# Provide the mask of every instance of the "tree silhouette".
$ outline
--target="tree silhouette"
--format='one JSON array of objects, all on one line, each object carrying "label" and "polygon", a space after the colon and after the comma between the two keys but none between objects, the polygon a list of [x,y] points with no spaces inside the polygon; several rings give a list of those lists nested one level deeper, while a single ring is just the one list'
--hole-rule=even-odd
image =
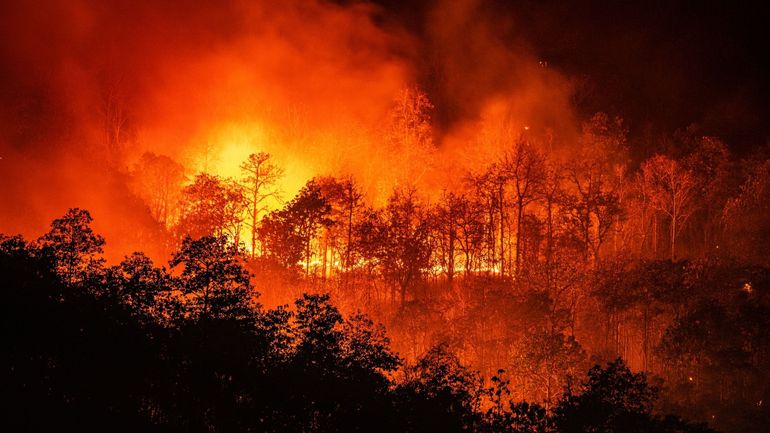
[{"label": "tree silhouette", "polygon": [[175,222],[177,217],[176,213],[178,204],[181,197],[182,185],[185,179],[184,167],[167,156],[146,152],[140,158],[131,172],[131,185],[136,194],[149,205],[151,216],[166,227],[171,227]]},{"label": "tree silhouette", "polygon": [[430,350],[415,364],[406,369],[406,380],[401,386],[401,391],[408,400],[412,410],[420,414],[420,417],[414,417],[418,423],[412,427],[414,431],[425,431],[430,430],[450,432],[459,432],[474,425],[478,421],[474,410],[478,405],[481,394],[481,382],[478,376],[464,367],[455,356],[448,351],[446,345],[437,345]]},{"label": "tree silhouette", "polygon": [[330,219],[331,206],[323,196],[318,182],[314,179],[306,184],[299,192],[296,197],[281,210],[273,212],[267,216],[263,222],[263,227],[260,232],[269,250],[268,254],[274,257],[278,257],[287,266],[297,265],[297,258],[304,260],[305,275],[310,276],[311,261],[314,255],[313,244],[320,229],[332,225],[334,221]]},{"label": "tree silhouette", "polygon": [[[424,211],[417,199],[416,192],[412,189],[401,190],[397,188],[389,198],[383,217],[378,221],[376,230],[380,232],[377,248],[374,253],[381,265],[384,276],[399,289],[400,306],[405,304],[407,292],[415,282],[419,280],[429,264],[430,252],[428,240],[429,228],[424,215]],[[390,298],[395,303],[395,295]]]},{"label": "tree silhouette", "polygon": [[94,233],[90,226],[93,219],[87,210],[73,208],[60,218],[54,220],[51,224],[51,229],[38,240],[44,254],[49,255],[54,262],[54,268],[62,277],[68,286],[82,281],[100,267],[104,261],[100,256],[103,252],[104,238]]},{"label": "tree silhouette", "polygon": [[178,284],[184,294],[190,296],[190,313],[194,319],[202,320],[214,317],[239,317],[248,313],[248,304],[252,291],[249,274],[242,264],[242,258],[226,237],[207,236],[196,240],[187,237],[183,240],[179,251],[174,254],[170,264],[173,269],[182,264],[181,273],[178,278]]},{"label": "tree silhouette", "polygon": [[529,143],[520,138],[513,148],[505,153],[500,164],[501,169],[513,187],[513,198],[516,209],[516,230],[515,259],[513,263],[515,267],[515,273],[517,277],[522,273],[522,250],[524,233],[523,228],[524,211],[527,206],[538,198],[544,181],[545,171],[545,161],[543,156]]},{"label": "tree silhouette", "polygon": [[317,184],[321,195],[330,207],[328,218],[330,223],[324,225],[321,253],[323,274],[325,280],[327,273],[329,259],[334,262],[335,250],[339,257],[338,261],[341,265],[341,269],[345,272],[345,285],[349,283],[348,274],[353,264],[353,230],[361,215],[363,208],[363,196],[352,177],[341,178],[327,177],[317,178]]},{"label": "tree silhouette", "polygon": [[282,266],[286,268],[295,267],[299,263],[303,256],[305,249],[305,240],[298,234],[292,214],[288,209],[282,209],[271,212],[262,219],[258,233],[263,250],[263,254],[268,258],[277,262]]},{"label": "tree silhouette", "polygon": [[[708,428],[652,411],[659,391],[648,384],[645,374],[633,372],[620,360],[590,370],[580,386],[564,376],[577,377],[581,362],[583,342],[565,334],[567,311],[554,291],[543,291],[532,278],[517,283],[518,291],[510,291],[510,282],[494,276],[460,276],[446,303],[433,298],[431,283],[422,278],[431,257],[428,224],[423,206],[408,192],[396,192],[384,211],[363,211],[353,230],[357,252],[393,284],[405,276],[413,279],[405,287],[426,289],[399,309],[392,331],[404,331],[420,338],[419,351],[444,340],[413,361],[398,358],[384,329],[363,314],[343,315],[326,294],[305,294],[292,305],[266,310],[257,304],[244,256],[228,236],[185,237],[166,271],[141,253],[132,254],[116,265],[103,270],[99,256],[104,240],[91,231],[89,213],[75,209],[53,223],[51,231],[36,242],[0,235],[0,283],[4,351],[0,361],[0,395],[7,404],[3,427],[11,431],[109,431],[428,432],[709,432]],[[766,269],[713,260],[637,263],[630,259],[611,268],[609,260],[589,275],[592,314],[606,310],[644,313],[644,332],[648,332],[647,318],[672,316],[672,323],[654,328],[665,332],[658,352],[669,369],[665,392],[679,391],[684,403],[668,395],[660,408],[704,417],[704,409],[734,431],[754,421],[747,431],[759,431],[770,349],[767,332],[769,274]],[[315,218],[317,231],[308,235],[315,243],[324,211],[324,194],[307,189],[308,203],[322,203],[311,217],[290,205],[274,214],[286,216],[286,226],[298,241],[297,257],[301,259],[306,247],[301,218]],[[460,361],[476,350],[487,366],[517,353],[523,366],[510,381],[499,372],[488,388],[481,374]],[[510,382],[521,383],[523,373],[546,392],[546,407],[510,399]],[[462,228],[465,204],[459,200],[454,218]],[[564,384],[567,390],[557,403],[550,396]],[[578,335],[588,334],[599,319],[582,326]],[[431,335],[427,328],[444,328]]]},{"label": "tree silhouette", "polygon": [[[473,232],[462,231],[460,224],[468,220],[462,220],[463,214],[468,215],[468,201],[451,192],[444,191],[440,202],[431,209],[428,218],[431,226],[434,249],[437,253],[438,262],[446,276],[449,284],[453,284],[456,268],[456,260],[461,250],[460,231],[467,236]],[[465,262],[470,262],[471,249],[466,248]],[[465,236],[464,240],[469,243],[470,239]]]},{"label": "tree silhouette", "polygon": [[279,199],[281,194],[278,183],[284,174],[284,170],[273,163],[271,155],[264,152],[250,154],[247,160],[240,165],[243,176],[241,183],[243,187],[246,207],[249,219],[249,227],[251,231],[251,258],[255,257],[257,253],[258,224],[261,218],[261,214],[267,210],[269,199]]},{"label": "tree silhouette", "polygon": [[242,191],[239,185],[205,173],[200,173],[195,178],[193,183],[185,187],[182,192],[181,213],[177,228],[181,237],[186,236],[197,238],[205,236],[213,236],[218,237],[228,235],[237,245],[239,241],[242,222],[241,218],[245,205]]},{"label": "tree silhouette", "polygon": [[144,254],[138,252],[126,257],[120,264],[109,268],[108,273],[108,279],[111,283],[111,289],[138,314],[158,321],[162,321],[173,316],[178,308],[177,301],[171,293],[174,289],[172,276],[167,273],[165,268],[156,268],[151,259]]},{"label": "tree silhouette", "polygon": [[558,431],[567,433],[574,432],[585,432],[654,431],[651,414],[653,401],[657,398],[658,390],[649,386],[644,373],[632,373],[620,358],[603,368],[597,365],[588,371],[588,378],[578,393],[568,389],[563,398],[554,409],[554,420]]},{"label": "tree silhouette", "polygon": [[491,377],[492,386],[484,390],[485,394],[489,397],[491,404],[484,414],[484,423],[480,426],[479,431],[501,433],[545,433],[550,431],[548,413],[545,408],[538,405],[525,402],[516,403],[510,399],[510,380],[505,378],[505,370],[498,370],[497,375]]}]

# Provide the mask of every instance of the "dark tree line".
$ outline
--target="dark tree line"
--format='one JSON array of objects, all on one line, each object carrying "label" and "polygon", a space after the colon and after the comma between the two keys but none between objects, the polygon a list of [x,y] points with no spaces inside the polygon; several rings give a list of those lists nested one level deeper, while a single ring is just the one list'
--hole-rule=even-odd
[{"label": "dark tree line", "polygon": [[91,231],[88,211],[73,209],[52,224],[50,232],[31,243],[18,236],[0,236],[0,278],[3,290],[3,422],[7,431],[235,431],[318,432],[337,431],[546,432],[601,431],[692,432],[709,430],[673,417],[656,416],[652,407],[658,392],[641,373],[632,373],[620,359],[589,371],[587,381],[570,385],[549,411],[536,404],[512,402],[505,374],[501,370],[488,387],[477,373],[464,367],[445,345],[435,346],[414,363],[406,363],[392,352],[384,328],[359,313],[345,318],[325,295],[302,295],[290,308],[262,309],[244,266],[245,256],[224,237],[186,238],[167,267],[157,267],[141,252],[129,256],[121,263],[107,268],[99,256],[104,240]]}]

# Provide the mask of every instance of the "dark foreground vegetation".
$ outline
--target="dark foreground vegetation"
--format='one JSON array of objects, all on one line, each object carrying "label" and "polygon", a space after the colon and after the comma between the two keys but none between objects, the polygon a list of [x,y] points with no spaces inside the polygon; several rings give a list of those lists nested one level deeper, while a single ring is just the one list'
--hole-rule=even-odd
[{"label": "dark foreground vegetation", "polygon": [[273,431],[278,432],[456,432],[707,432],[708,428],[656,413],[657,390],[642,373],[634,373],[620,360],[592,368],[582,383],[568,384],[561,398],[548,410],[540,405],[510,401],[507,375],[502,371],[486,384],[477,373],[463,367],[444,345],[436,346],[414,363],[405,363],[391,351],[384,329],[360,314],[344,318],[325,295],[302,295],[292,307],[263,310],[240,258],[224,238],[186,239],[171,261],[171,271],[156,267],[141,252],[128,257],[117,266],[106,267],[100,257],[104,240],[89,229],[90,217],[86,211],[72,210],[35,243],[16,237],[0,237],[0,272],[3,326],[2,387],[4,431],[217,432]]}]

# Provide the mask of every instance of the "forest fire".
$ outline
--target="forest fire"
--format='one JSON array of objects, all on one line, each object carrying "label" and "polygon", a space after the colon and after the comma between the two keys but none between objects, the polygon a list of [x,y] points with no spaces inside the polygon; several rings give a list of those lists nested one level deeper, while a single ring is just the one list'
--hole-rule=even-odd
[{"label": "forest fire", "polygon": [[766,11],[729,5],[557,5],[476,0],[409,2],[400,1],[158,2],[52,0],[45,5],[0,4],[0,280],[5,291],[3,379],[8,430],[230,431],[569,432],[761,432],[767,423],[770,383],[770,87],[754,50],[767,49]]}]

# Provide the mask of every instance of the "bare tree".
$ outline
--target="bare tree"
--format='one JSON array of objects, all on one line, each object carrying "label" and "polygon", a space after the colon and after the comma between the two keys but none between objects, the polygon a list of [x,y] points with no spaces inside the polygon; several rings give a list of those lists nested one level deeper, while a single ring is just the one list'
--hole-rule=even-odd
[{"label": "bare tree", "polygon": [[564,201],[568,214],[568,219],[576,235],[585,247],[586,260],[594,263],[598,261],[601,248],[621,212],[618,197],[615,191],[615,184],[609,181],[601,163],[595,160],[585,160],[580,162],[574,162],[567,168],[567,176],[572,188],[572,194],[566,196]]},{"label": "bare tree", "polygon": [[525,208],[531,203],[537,199],[541,191],[545,175],[545,157],[529,143],[520,138],[513,149],[505,153],[500,165],[505,177],[509,180],[513,188],[513,197],[516,208],[516,214],[515,271],[517,275],[521,272],[522,226]]},{"label": "bare tree", "polygon": [[[352,265],[352,255],[353,229],[355,221],[359,218],[363,204],[363,195],[351,176],[343,178],[327,177],[321,177],[316,180],[321,194],[331,207],[329,218],[334,222],[327,226],[324,234],[323,259],[323,275],[326,276],[327,262],[327,256],[334,258],[336,251],[342,264],[342,270],[348,272]],[[339,245],[344,242],[344,246]],[[347,274],[345,278],[347,283]]]},{"label": "bare tree", "polygon": [[443,191],[440,202],[435,205],[430,214],[430,220],[436,242],[438,258],[442,269],[446,276],[450,286],[453,282],[456,266],[456,257],[458,250],[459,239],[458,235],[461,207],[463,207],[464,201],[462,197],[452,192]]},{"label": "bare tree", "polygon": [[113,165],[118,163],[124,155],[124,149],[131,132],[131,114],[126,83],[122,75],[108,77],[102,81],[100,112],[102,124],[102,131],[104,135],[104,148],[108,162]]},{"label": "bare tree", "polygon": [[669,218],[669,230],[670,252],[672,261],[676,260],[676,245],[677,237],[684,227],[688,219],[696,209],[696,204],[694,199],[696,183],[692,172],[681,165],[675,160],[662,155],[656,155],[646,161],[642,165],[643,180],[649,185],[656,208]]},{"label": "bare tree", "polygon": [[458,248],[464,257],[464,261],[463,265],[465,274],[469,275],[474,269],[478,269],[483,253],[485,233],[484,208],[481,202],[474,197],[469,197],[465,195],[458,195],[458,201],[456,205],[456,227]]},{"label": "bare tree", "polygon": [[[497,264],[496,239],[498,207],[500,203],[498,199],[499,193],[499,184],[501,180],[494,176],[492,167],[478,174],[470,173],[466,176],[466,185],[471,189],[474,200],[480,208],[481,215],[479,215],[482,226],[482,243],[485,251],[479,259],[480,264],[489,273]],[[500,214],[504,215],[506,213],[502,212]]]},{"label": "bare tree", "polygon": [[[423,206],[417,199],[416,191],[412,188],[406,189],[396,189],[389,199],[384,212],[384,217],[379,222],[380,239],[382,243],[375,252],[383,269],[383,275],[393,283],[399,287],[401,307],[405,304],[407,291],[418,282],[429,265],[431,252],[428,241],[428,229]],[[395,293],[392,292],[391,299],[395,302]]]},{"label": "bare tree", "polygon": [[258,224],[260,220],[260,215],[268,209],[267,202],[269,198],[280,199],[280,190],[277,184],[283,176],[284,170],[273,163],[269,153],[260,152],[256,154],[250,154],[248,158],[240,167],[243,174],[241,181],[244,190],[248,215],[249,219],[247,223],[251,231],[251,257],[255,258],[257,249],[257,242]]},{"label": "bare tree", "polygon": [[730,153],[725,143],[714,137],[708,137],[700,136],[696,142],[693,151],[684,159],[683,163],[693,174],[695,182],[695,188],[702,204],[693,216],[693,225],[702,229],[702,247],[704,252],[710,251],[718,244],[721,221],[721,214],[729,197],[730,178],[731,172]]},{"label": "bare tree", "polygon": [[184,168],[179,164],[167,156],[146,152],[140,157],[131,174],[131,185],[137,195],[143,199],[148,206],[154,219],[167,227],[171,226],[175,219],[174,213],[181,194],[182,185],[185,179]]}]

